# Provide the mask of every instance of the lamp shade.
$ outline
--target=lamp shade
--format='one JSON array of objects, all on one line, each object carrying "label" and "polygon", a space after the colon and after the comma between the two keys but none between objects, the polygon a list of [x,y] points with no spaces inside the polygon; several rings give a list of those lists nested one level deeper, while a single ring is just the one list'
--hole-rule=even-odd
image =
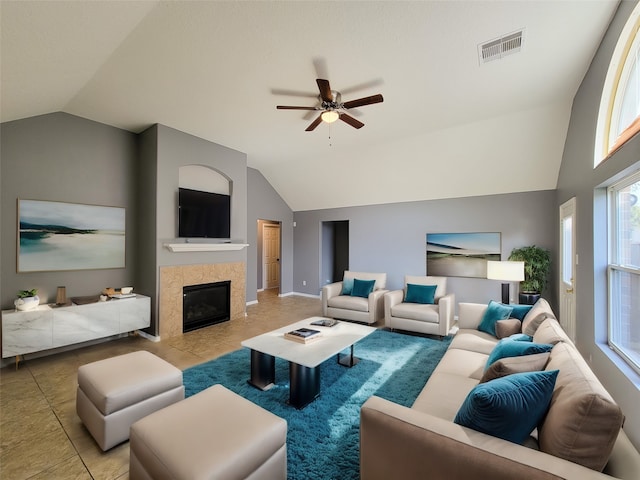
[{"label": "lamp shade", "polygon": [[487,279],[506,281],[524,281],[524,262],[518,261],[487,261]]}]

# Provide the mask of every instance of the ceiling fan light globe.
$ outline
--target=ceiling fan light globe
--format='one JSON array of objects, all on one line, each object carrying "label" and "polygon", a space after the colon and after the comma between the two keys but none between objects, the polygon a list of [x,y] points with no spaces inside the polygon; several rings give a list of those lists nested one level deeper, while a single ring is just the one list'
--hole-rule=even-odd
[{"label": "ceiling fan light globe", "polygon": [[331,110],[330,111],[326,111],[321,114],[322,120],[327,123],[332,123],[338,120],[339,116],[338,112]]}]

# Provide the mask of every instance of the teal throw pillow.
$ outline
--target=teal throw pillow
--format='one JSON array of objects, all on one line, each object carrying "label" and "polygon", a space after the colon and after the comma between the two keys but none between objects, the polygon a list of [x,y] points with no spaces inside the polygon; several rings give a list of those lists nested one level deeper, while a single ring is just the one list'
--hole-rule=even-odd
[{"label": "teal throw pillow", "polygon": [[512,308],[512,311],[510,315],[512,318],[516,318],[522,321],[528,312],[532,309],[533,305],[511,304],[507,305],[501,304]]},{"label": "teal throw pillow", "polygon": [[532,336],[521,333],[517,333],[512,335],[506,338],[513,340],[514,341],[519,341],[530,342],[534,341]]},{"label": "teal throw pillow", "polygon": [[490,301],[481,321],[478,327],[478,330],[496,336],[495,323],[499,320],[509,319],[512,309],[510,306],[506,306],[498,302]]},{"label": "teal throw pillow", "polygon": [[375,280],[366,280],[354,279],[353,288],[350,296],[355,296],[367,298],[374,288],[375,284]]},{"label": "teal throw pillow", "polygon": [[429,285],[407,284],[407,289],[406,296],[404,301],[408,303],[429,304],[435,304],[435,293],[438,285]]},{"label": "teal throw pillow", "polygon": [[548,409],[559,370],[549,371],[518,373],[495,379],[478,385],[469,393],[453,421],[458,424],[517,444],[522,444],[543,419]]},{"label": "teal throw pillow", "polygon": [[351,295],[354,283],[354,279],[352,278],[344,278],[343,281],[342,295]]},{"label": "teal throw pillow", "polygon": [[515,341],[508,337],[499,341],[489,355],[485,368],[485,370],[488,369],[491,364],[500,359],[504,358],[520,356],[541,353],[550,352],[554,345],[546,344],[540,344],[527,341]]}]

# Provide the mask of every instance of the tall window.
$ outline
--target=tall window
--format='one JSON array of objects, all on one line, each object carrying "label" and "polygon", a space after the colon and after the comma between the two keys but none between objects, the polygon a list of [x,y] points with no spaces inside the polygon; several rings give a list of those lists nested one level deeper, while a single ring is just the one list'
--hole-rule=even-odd
[{"label": "tall window", "polygon": [[634,10],[623,30],[613,55],[606,78],[601,101],[596,136],[596,144],[594,162],[594,167],[610,156],[636,134],[640,131],[640,3]]},{"label": "tall window", "polygon": [[610,257],[608,270],[609,280],[609,345],[631,365],[640,374],[640,177],[640,171],[609,187],[610,225]]}]

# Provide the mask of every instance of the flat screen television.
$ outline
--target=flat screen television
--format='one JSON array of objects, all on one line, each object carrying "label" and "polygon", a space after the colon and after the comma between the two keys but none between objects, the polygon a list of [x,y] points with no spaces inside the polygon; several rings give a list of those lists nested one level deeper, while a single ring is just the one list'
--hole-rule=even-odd
[{"label": "flat screen television", "polygon": [[179,211],[179,229],[178,236],[184,238],[217,238],[226,239],[230,238],[230,195],[199,191],[179,187],[178,197]]}]

